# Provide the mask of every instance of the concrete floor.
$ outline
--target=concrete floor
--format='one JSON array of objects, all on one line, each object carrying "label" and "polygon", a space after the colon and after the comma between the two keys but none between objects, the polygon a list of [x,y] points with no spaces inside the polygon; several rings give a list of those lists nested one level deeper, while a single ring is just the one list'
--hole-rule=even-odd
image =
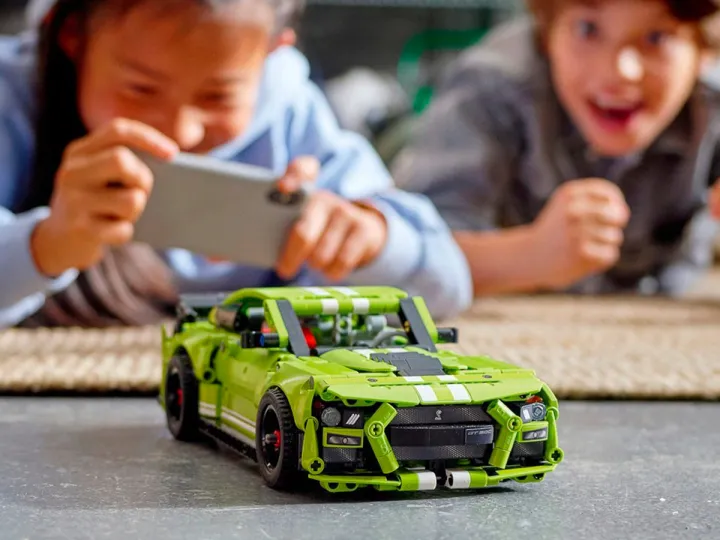
[{"label": "concrete floor", "polygon": [[560,438],[567,460],[543,484],[512,484],[475,494],[440,493],[421,495],[368,493],[339,496],[320,494],[279,494],[264,487],[253,463],[225,451],[175,442],[165,429],[162,411],[152,399],[16,399],[0,400],[0,533],[2,540],[60,538],[134,538],[292,540],[327,538],[352,538],[433,540],[480,539],[604,539],[720,538],[720,429],[720,404],[562,404]]}]

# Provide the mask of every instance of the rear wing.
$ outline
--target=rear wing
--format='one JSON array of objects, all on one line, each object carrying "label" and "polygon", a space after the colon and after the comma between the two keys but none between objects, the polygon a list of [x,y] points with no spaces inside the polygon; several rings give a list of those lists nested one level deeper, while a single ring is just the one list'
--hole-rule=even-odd
[{"label": "rear wing", "polygon": [[186,322],[193,322],[199,319],[207,319],[211,311],[215,306],[224,302],[227,297],[232,293],[223,291],[222,293],[188,294],[181,295],[176,307],[176,319],[179,324]]}]

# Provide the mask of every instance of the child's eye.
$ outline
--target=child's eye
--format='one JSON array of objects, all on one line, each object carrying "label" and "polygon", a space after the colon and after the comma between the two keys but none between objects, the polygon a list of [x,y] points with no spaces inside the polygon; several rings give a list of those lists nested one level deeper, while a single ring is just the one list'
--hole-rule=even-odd
[{"label": "child's eye", "polygon": [[227,105],[233,103],[235,98],[234,94],[230,93],[216,92],[208,93],[202,96],[202,100],[207,103],[214,105]]},{"label": "child's eye", "polygon": [[667,32],[657,30],[659,31],[653,31],[648,34],[647,39],[650,44],[654,46],[661,45],[665,41],[668,36]]},{"label": "child's eye", "polygon": [[147,96],[151,96],[156,94],[157,92],[155,88],[151,86],[147,85],[139,84],[129,84],[129,90],[133,93],[138,95]]},{"label": "child's eye", "polygon": [[577,31],[579,36],[586,39],[596,36],[598,33],[598,27],[596,23],[592,21],[588,20],[582,20],[577,23]]}]

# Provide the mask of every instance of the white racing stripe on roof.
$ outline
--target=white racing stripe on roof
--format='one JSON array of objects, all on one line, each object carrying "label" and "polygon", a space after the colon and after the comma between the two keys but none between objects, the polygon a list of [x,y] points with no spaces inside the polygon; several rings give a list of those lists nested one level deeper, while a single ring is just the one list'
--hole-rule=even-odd
[{"label": "white racing stripe on roof", "polygon": [[451,384],[446,387],[451,391],[454,400],[457,401],[469,402],[472,401],[470,396],[467,390],[464,385],[460,384]]},{"label": "white racing stripe on roof", "polygon": [[339,304],[338,300],[334,299],[321,299],[322,306],[322,310],[323,314],[337,314],[339,310]]},{"label": "white racing stripe on roof", "polygon": [[321,288],[308,286],[309,287],[304,287],[305,289],[306,290],[315,295],[320,296],[330,296],[330,294],[325,290]]},{"label": "white racing stripe on roof", "polygon": [[370,300],[367,298],[353,298],[352,301],[353,308],[353,312],[360,314],[368,314],[370,307]]},{"label": "white racing stripe on roof", "polygon": [[438,375],[438,380],[445,382],[455,381],[457,380],[456,376],[452,375],[440,375],[439,377]]},{"label": "white racing stripe on roof", "polygon": [[422,403],[433,403],[438,401],[437,397],[431,386],[427,385],[419,385],[414,387],[419,396]]},{"label": "white racing stripe on roof", "polygon": [[333,286],[332,289],[348,296],[357,296],[358,294],[357,292],[350,288],[346,287],[338,286]]},{"label": "white racing stripe on roof", "polygon": [[393,353],[399,353],[408,352],[403,348],[388,348],[387,351]]},{"label": "white racing stripe on roof", "polygon": [[402,378],[407,382],[420,383],[424,382],[423,378],[420,376],[406,376]]},{"label": "white racing stripe on roof", "polygon": [[370,356],[373,352],[373,350],[369,349],[353,349],[353,353],[354,352],[361,355],[366,357],[367,358],[371,357]]}]

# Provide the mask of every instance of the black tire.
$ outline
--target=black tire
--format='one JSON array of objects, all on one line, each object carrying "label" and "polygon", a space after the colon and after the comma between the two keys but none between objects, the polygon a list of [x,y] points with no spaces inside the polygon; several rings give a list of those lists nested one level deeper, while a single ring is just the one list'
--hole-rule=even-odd
[{"label": "black tire", "polygon": [[268,391],[260,402],[256,423],[256,447],[257,461],[263,478],[266,484],[273,489],[284,490],[295,487],[299,487],[302,483],[298,464],[299,457],[298,440],[299,431],[295,425],[291,409],[287,399],[281,390],[274,388]]},{"label": "black tire", "polygon": [[185,353],[178,353],[170,359],[166,375],[165,388],[165,405],[167,425],[169,430],[178,441],[193,442],[199,440],[199,399],[198,382],[193,370],[190,358]]}]

